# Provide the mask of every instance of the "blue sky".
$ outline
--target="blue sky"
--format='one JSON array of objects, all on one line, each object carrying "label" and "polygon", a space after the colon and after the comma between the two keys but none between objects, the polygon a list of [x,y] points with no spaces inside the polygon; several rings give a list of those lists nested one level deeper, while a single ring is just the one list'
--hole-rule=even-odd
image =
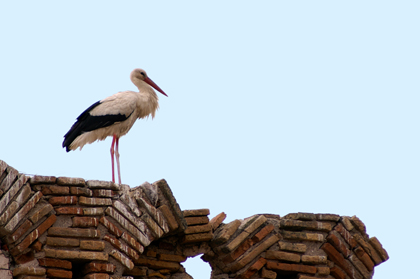
[{"label": "blue sky", "polygon": [[[358,217],[365,222],[369,235],[378,237],[390,255],[390,260],[375,269],[375,278],[409,278],[411,270],[400,266],[415,266],[416,249],[407,235],[420,229],[414,218],[419,211],[419,103],[420,45],[418,33],[420,3],[415,1],[215,1],[204,3],[193,1],[74,1],[67,3],[52,1],[3,1],[0,5],[0,62],[1,118],[0,158],[20,171],[31,174],[79,177],[104,180],[111,180],[110,153],[111,139],[85,146],[83,150],[67,153],[61,147],[63,137],[80,113],[93,103],[119,91],[136,89],[129,79],[130,70],[141,66],[170,97],[160,96],[160,108],[154,120],[138,121],[129,133],[120,140],[122,182],[133,186],[166,178],[182,209],[209,208],[212,217],[223,211],[227,214],[226,222],[260,213],[274,213],[282,215],[293,212],[333,213]],[[210,278],[210,268],[194,259],[187,262],[187,271],[197,279]]]}]

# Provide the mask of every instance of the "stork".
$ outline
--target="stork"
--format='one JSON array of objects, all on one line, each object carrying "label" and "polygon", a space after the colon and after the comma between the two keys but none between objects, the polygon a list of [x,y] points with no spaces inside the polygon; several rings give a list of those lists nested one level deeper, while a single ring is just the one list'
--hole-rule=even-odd
[{"label": "stork", "polygon": [[153,88],[166,96],[165,92],[151,80],[143,69],[135,69],[130,73],[130,78],[134,85],[138,88],[139,92],[129,91],[119,92],[93,104],[83,112],[80,115],[67,133],[65,134],[62,146],[65,147],[67,152],[80,148],[80,151],[84,145],[99,140],[103,140],[109,136],[113,137],[110,151],[112,164],[112,180],[115,184],[114,167],[114,156],[117,162],[118,180],[121,185],[121,178],[119,156],[119,140],[121,136],[126,135],[137,119],[145,118],[151,115],[153,119],[159,106],[158,101],[158,97]]}]

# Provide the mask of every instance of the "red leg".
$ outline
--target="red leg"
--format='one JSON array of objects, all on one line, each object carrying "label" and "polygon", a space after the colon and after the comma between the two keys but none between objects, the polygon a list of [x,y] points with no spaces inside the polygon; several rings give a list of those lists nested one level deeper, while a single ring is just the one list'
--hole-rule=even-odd
[{"label": "red leg", "polygon": [[120,158],[119,151],[119,137],[117,137],[116,140],[116,149],[115,153],[116,157],[117,165],[118,176],[119,184],[121,184],[121,180],[120,165],[119,156]]},{"label": "red leg", "polygon": [[116,140],[117,138],[115,134],[113,137],[113,138],[110,151],[111,155],[112,169],[112,182],[116,183],[115,182],[114,169],[114,148]]}]

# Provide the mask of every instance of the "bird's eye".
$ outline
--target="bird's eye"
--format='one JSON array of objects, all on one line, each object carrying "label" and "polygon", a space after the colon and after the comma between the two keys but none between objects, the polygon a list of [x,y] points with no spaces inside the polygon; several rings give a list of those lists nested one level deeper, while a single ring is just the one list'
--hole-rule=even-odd
[{"label": "bird's eye", "polygon": [[141,72],[141,75],[145,76],[145,73],[143,72]]}]

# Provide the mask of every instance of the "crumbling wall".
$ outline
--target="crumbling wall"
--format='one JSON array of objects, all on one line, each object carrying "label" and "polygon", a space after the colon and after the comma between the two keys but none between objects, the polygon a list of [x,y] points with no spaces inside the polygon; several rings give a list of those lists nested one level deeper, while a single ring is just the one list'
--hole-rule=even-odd
[{"label": "crumbling wall", "polygon": [[212,267],[211,277],[215,279],[242,278],[290,278],[309,279],[313,278],[360,279],[372,278],[375,267],[388,259],[387,253],[375,237],[369,237],[362,221],[355,216],[349,217],[331,214],[293,213],[282,217],[272,214],[261,214],[224,224],[225,214],[221,213],[209,221],[209,209],[181,210],[165,180],[161,180],[151,184],[147,183],[135,188],[110,182],[75,178],[47,176],[25,176],[0,159],[0,235],[2,243],[0,257],[0,279],[69,278],[101,279],[116,278],[151,278],[174,279],[192,278],[186,273],[182,264],[187,258],[199,255]]}]

